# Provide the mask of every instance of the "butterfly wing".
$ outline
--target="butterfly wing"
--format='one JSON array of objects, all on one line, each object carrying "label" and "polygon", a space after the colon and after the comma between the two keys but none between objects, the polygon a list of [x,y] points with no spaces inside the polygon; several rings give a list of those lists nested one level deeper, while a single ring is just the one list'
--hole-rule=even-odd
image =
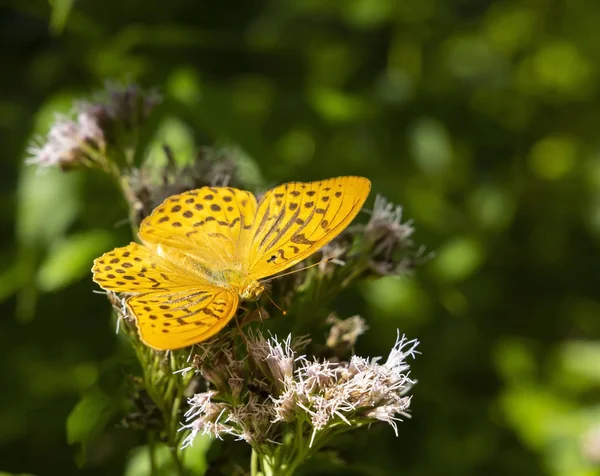
[{"label": "butterfly wing", "polygon": [[227,290],[213,285],[192,272],[192,268],[181,267],[170,261],[159,256],[150,249],[134,242],[129,245],[109,252],[94,261],[93,278],[102,288],[117,292],[136,294],[127,299],[126,303],[132,315],[136,317],[140,337],[145,344],[156,349],[163,350],[177,349],[205,340],[220,331],[230,320],[237,310],[238,296]]},{"label": "butterfly wing", "polygon": [[360,177],[349,176],[308,183],[293,182],[282,185],[268,191],[260,201],[248,240],[243,240],[238,251],[242,261],[248,265],[248,273],[252,278],[257,279],[272,275],[284,270],[303,260],[328,243],[347,227],[360,210],[370,192],[370,180]]},{"label": "butterfly wing", "polygon": [[157,255],[145,246],[135,243],[131,243],[127,246],[118,248],[106,253],[95,260],[92,268],[93,280],[104,289],[124,293],[143,293],[161,290],[172,290],[187,286],[192,282],[197,281],[199,277],[191,275],[187,269],[181,268]]},{"label": "butterfly wing", "polygon": [[156,292],[130,297],[126,303],[131,313],[136,316],[140,338],[147,345],[158,350],[171,350],[181,348],[201,342],[218,333],[232,318],[238,308],[238,299],[237,295],[227,290],[210,286],[200,287],[188,287],[174,292]]},{"label": "butterfly wing", "polygon": [[244,234],[249,233],[256,211],[256,198],[249,192],[227,187],[204,187],[168,198],[141,222],[139,233],[140,240],[159,255],[186,267],[190,266],[209,277],[221,270],[231,268],[236,248]]}]

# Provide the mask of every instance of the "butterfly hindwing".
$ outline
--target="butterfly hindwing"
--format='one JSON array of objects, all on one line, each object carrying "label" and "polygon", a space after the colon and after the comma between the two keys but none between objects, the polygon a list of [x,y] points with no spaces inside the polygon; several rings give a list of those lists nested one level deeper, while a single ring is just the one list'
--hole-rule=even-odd
[{"label": "butterfly hindwing", "polygon": [[127,305],[132,314],[136,316],[139,334],[142,341],[147,345],[158,350],[172,350],[188,346],[206,340],[221,330],[232,318],[238,308],[238,296],[230,291],[212,286],[194,287],[189,286],[174,292],[154,292],[130,297],[127,301]]},{"label": "butterfly hindwing", "polygon": [[93,268],[94,280],[105,289],[134,295],[128,298],[126,303],[131,313],[136,319],[141,340],[149,346],[159,350],[166,350],[184,347],[204,340],[217,333],[230,321],[238,306],[238,296],[230,291],[213,285],[188,269],[158,255],[149,248],[134,242],[125,247],[117,248],[95,260]]},{"label": "butterfly hindwing", "polygon": [[282,185],[268,191],[260,201],[249,238],[249,243],[243,243],[249,275],[256,279],[272,275],[284,270],[303,260],[324,246],[346,228],[360,210],[370,191],[370,182],[366,178],[349,176],[308,183],[293,182]]}]

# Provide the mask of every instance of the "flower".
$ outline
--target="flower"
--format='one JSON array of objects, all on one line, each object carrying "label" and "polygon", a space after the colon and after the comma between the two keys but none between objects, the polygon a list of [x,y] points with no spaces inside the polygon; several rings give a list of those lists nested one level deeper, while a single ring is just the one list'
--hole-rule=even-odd
[{"label": "flower", "polygon": [[383,235],[390,235],[397,241],[406,241],[414,232],[414,228],[408,223],[402,223],[402,207],[398,205],[394,205],[381,195],[377,195],[375,201],[374,207],[371,213],[371,217],[366,227],[366,231],[375,235],[377,238]]},{"label": "flower", "polygon": [[80,166],[91,166],[99,163],[102,159],[106,146],[104,134],[98,123],[92,115],[84,111],[80,111],[73,119],[62,115],[58,115],[55,122],[50,129],[45,139],[38,140],[28,148],[29,157],[26,162],[43,167],[58,166],[65,170]]},{"label": "flower", "polygon": [[375,419],[389,423],[397,434],[397,422],[400,416],[406,416],[410,403],[410,397],[404,396],[414,383],[408,376],[409,365],[405,362],[407,357],[414,357],[418,343],[415,339],[408,342],[404,336],[398,338],[384,365],[377,364],[378,359],[367,359],[353,355],[350,362],[337,364],[326,361],[321,362],[300,358],[293,379],[285,382],[284,391],[280,397],[274,400],[276,417],[274,421],[291,421],[290,408],[295,401],[297,418],[309,417],[313,429],[309,446],[312,446],[318,433],[326,427],[342,424],[353,425],[360,425]]},{"label": "flower", "polygon": [[413,244],[411,239],[414,229],[409,222],[402,223],[402,207],[394,205],[381,195],[377,195],[370,219],[364,230],[368,239],[372,244],[370,266],[372,270],[381,275],[399,274],[411,267],[405,258],[399,261],[394,256],[396,251],[409,248]]},{"label": "flower", "polygon": [[198,346],[198,351],[193,360],[192,366],[198,374],[218,392],[220,396],[225,396],[237,401],[245,382],[247,372],[246,371],[245,359],[237,359],[229,343],[224,338],[218,338],[211,341],[203,343]]},{"label": "flower", "polygon": [[138,168],[134,168],[128,171],[128,179],[131,189],[131,194],[127,197],[131,207],[135,212],[135,221],[138,225],[147,216],[161,203],[170,196],[206,186],[230,186],[237,187],[242,185],[238,178],[237,157],[235,151],[228,149],[213,149],[209,147],[203,147],[191,162],[186,158],[176,158],[171,148],[167,145],[163,145],[163,150],[166,157],[166,164],[157,172],[155,163],[151,160],[144,163]]},{"label": "flower", "polygon": [[184,414],[185,418],[194,420],[188,425],[181,428],[191,430],[187,437],[183,440],[182,447],[184,448],[191,445],[198,434],[209,435],[222,440],[222,435],[226,433],[230,434],[235,431],[231,426],[226,424],[223,415],[227,409],[226,403],[216,403],[211,400],[216,394],[215,390],[196,394],[188,400],[190,406],[189,410]]},{"label": "flower", "polygon": [[347,241],[345,232],[334,240],[328,243],[324,246],[321,249],[322,256],[328,259],[324,259],[318,264],[318,268],[321,273],[325,275],[331,275],[338,266],[345,266],[347,254],[351,244],[347,242]]},{"label": "flower", "polygon": [[122,85],[112,82],[108,82],[105,87],[105,91],[99,95],[99,100],[96,102],[99,107],[98,111],[102,117],[110,117],[113,121],[121,123],[128,130],[132,130],[141,126],[148,118],[151,113],[162,101],[162,97],[155,91],[146,92],[135,84]]},{"label": "flower", "polygon": [[114,82],[107,82],[104,89],[96,93],[91,101],[84,100],[75,102],[75,107],[78,111],[87,113],[99,124],[104,128],[113,139],[118,133],[117,129],[129,132],[142,126],[156,107],[162,102],[162,97],[154,91],[145,91],[135,84],[121,85]]},{"label": "flower", "polygon": [[29,157],[26,162],[43,167],[58,166],[65,170],[81,166],[86,167],[99,166],[108,171],[108,159],[106,155],[108,145],[129,147],[131,140],[120,138],[122,131],[129,133],[141,127],[152,111],[160,101],[160,97],[154,93],[145,93],[137,85],[120,86],[108,84],[105,91],[97,95],[97,99],[93,101],[76,101],[71,114],[57,116],[46,137],[38,138],[28,149]]},{"label": "flower", "polygon": [[182,426],[181,430],[189,430],[190,432],[183,441],[182,446],[184,448],[193,444],[193,441],[198,434],[209,435],[222,440],[224,435],[231,435],[239,440],[243,440],[250,444],[261,442],[268,439],[269,430],[272,425],[271,420],[272,415],[270,405],[260,401],[256,395],[250,395],[247,402],[236,406],[232,406],[224,402],[216,402],[212,400],[219,395],[214,390],[197,394],[188,400],[190,408],[184,415],[187,420],[192,420],[189,424]]},{"label": "flower", "polygon": [[326,322],[332,324],[326,342],[327,347],[339,353],[353,348],[359,336],[365,333],[368,328],[364,319],[358,315],[353,316],[343,320],[338,318],[334,313],[328,317]]},{"label": "flower", "polygon": [[260,332],[249,334],[248,347],[248,352],[265,377],[274,384],[275,388],[282,389],[284,381],[292,378],[294,366],[295,353],[292,347],[291,335],[281,343],[275,338],[265,340]]},{"label": "flower", "polygon": [[[408,415],[411,397],[406,395],[414,383],[409,377],[407,358],[415,356],[418,342],[399,335],[385,363],[379,364],[379,358],[371,359],[355,356],[346,362],[310,359],[297,353],[295,343],[301,345],[307,341],[292,340],[291,335],[282,341],[274,337],[266,339],[258,332],[250,335],[247,342],[250,359],[244,360],[243,366],[257,364],[251,372],[238,372],[238,376],[244,375],[245,385],[237,381],[238,387],[249,389],[238,393],[239,399],[230,399],[231,391],[212,390],[195,395],[189,399],[190,408],[186,415],[187,424],[183,428],[191,430],[184,443],[189,446],[198,433],[209,434],[219,438],[229,434],[254,446],[269,443],[279,444],[287,439],[285,434],[308,439],[304,446],[312,447],[318,439],[322,445],[321,435],[326,439],[328,432],[323,430],[336,427],[349,429],[378,421],[387,422],[398,435],[397,422]],[[303,427],[307,422],[311,429],[305,434]]]}]

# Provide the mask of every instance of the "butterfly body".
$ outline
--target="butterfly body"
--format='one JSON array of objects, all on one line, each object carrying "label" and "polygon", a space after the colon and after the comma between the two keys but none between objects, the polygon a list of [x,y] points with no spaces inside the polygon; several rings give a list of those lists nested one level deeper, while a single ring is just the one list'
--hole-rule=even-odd
[{"label": "butterfly body", "polygon": [[215,280],[215,284],[232,290],[234,292],[243,300],[254,300],[258,299],[264,290],[264,286],[261,285],[260,282],[252,278],[246,274],[240,271],[232,269],[228,269],[218,273]]},{"label": "butterfly body", "polygon": [[228,187],[205,187],[168,198],[143,220],[139,232],[140,244],[134,243],[112,251],[95,260],[93,269],[94,279],[102,288],[127,294],[127,306],[131,314],[136,317],[140,337],[147,345],[160,350],[176,349],[205,340],[221,330],[235,314],[240,300],[257,300],[265,289],[260,280],[287,269],[313,254],[343,231],[360,210],[370,190],[370,181],[361,177],[339,177],[332,179],[309,183],[293,182],[281,185],[266,192],[258,203],[250,192]]}]

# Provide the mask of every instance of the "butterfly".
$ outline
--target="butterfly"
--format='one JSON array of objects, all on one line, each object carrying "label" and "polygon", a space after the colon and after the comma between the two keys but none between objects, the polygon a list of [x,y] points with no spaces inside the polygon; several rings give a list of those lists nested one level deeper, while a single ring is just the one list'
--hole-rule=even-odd
[{"label": "butterfly", "polygon": [[110,251],[94,261],[92,279],[104,289],[127,294],[126,305],[131,315],[135,316],[140,338],[148,346],[158,350],[173,350],[204,341],[222,330],[236,313],[240,300],[257,300],[264,289],[261,279],[280,273],[310,256],[342,232],[359,212],[370,191],[370,180],[361,177],[347,176],[306,183],[293,182],[280,185],[267,191],[258,202],[251,192],[228,187],[204,187],[169,197],[141,222],[138,235],[142,244],[134,243]]}]

